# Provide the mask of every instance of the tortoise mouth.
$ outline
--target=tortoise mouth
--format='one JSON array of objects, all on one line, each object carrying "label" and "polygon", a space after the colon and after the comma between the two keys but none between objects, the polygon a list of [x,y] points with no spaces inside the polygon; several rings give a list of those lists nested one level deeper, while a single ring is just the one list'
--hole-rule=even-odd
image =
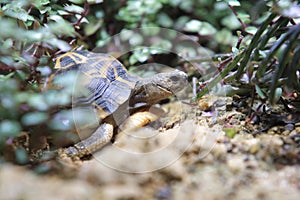
[{"label": "tortoise mouth", "polygon": [[169,95],[174,95],[175,94],[171,89],[171,88],[165,86],[160,84],[157,84],[157,85],[161,90],[168,91],[166,92],[171,94]]}]

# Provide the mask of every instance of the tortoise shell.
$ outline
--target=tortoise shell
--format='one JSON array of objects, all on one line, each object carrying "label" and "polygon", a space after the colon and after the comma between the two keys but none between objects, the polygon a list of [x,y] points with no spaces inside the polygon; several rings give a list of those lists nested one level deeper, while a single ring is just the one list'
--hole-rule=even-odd
[{"label": "tortoise shell", "polygon": [[124,66],[116,59],[110,55],[99,53],[94,53],[86,51],[71,51],[73,52],[68,52],[60,56],[56,59],[55,66],[58,70],[56,74],[65,73],[69,71],[75,71],[84,74],[84,87],[88,89],[89,95],[79,100],[82,104],[92,104],[96,108],[99,118],[103,119],[112,114],[123,104],[129,99],[137,81],[137,78],[130,75]]}]

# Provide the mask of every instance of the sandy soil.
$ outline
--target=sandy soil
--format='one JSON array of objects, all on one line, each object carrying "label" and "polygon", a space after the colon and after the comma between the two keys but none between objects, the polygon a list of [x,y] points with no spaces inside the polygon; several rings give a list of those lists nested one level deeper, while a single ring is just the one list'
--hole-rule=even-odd
[{"label": "sandy soil", "polygon": [[[145,127],[133,133],[125,134],[113,145],[108,145],[98,152],[90,159],[73,161],[67,158],[62,158],[55,163],[60,165],[59,170],[41,175],[36,174],[34,170],[30,170],[26,167],[4,164],[0,168],[0,200],[7,200],[22,199],[26,200],[43,199],[63,199],[67,200],[80,199],[192,199],[281,199],[289,200],[299,199],[300,191],[299,140],[293,140],[294,136],[299,136],[300,128],[296,127],[292,130],[287,131],[282,127],[272,128],[260,134],[252,134],[255,127],[246,125],[244,114],[235,109],[226,110],[226,105],[231,104],[232,98],[210,98],[208,102],[207,98],[195,106],[189,106],[181,103],[165,104],[164,109],[170,114],[160,120],[159,125],[165,128],[154,129],[150,127]],[[238,131],[233,138],[228,137],[223,130],[229,125]],[[217,109],[209,109],[218,102]]]}]

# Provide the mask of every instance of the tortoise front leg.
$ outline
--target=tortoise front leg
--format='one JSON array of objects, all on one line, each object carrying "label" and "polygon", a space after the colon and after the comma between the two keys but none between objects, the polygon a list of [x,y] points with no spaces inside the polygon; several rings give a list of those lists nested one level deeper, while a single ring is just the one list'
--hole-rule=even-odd
[{"label": "tortoise front leg", "polygon": [[152,122],[157,120],[160,117],[166,113],[161,109],[156,107],[151,107],[151,108],[144,111],[140,111],[135,113],[128,117],[124,123],[119,127],[120,130],[115,139],[116,141],[117,142],[122,135],[127,132],[128,133],[136,130],[141,127],[145,126]]},{"label": "tortoise front leg", "polygon": [[104,123],[99,126],[99,127],[91,136],[79,142],[73,146],[63,149],[63,153],[70,157],[82,157],[86,155],[88,155],[98,150],[109,142],[111,141],[113,134],[113,125],[109,123]]}]

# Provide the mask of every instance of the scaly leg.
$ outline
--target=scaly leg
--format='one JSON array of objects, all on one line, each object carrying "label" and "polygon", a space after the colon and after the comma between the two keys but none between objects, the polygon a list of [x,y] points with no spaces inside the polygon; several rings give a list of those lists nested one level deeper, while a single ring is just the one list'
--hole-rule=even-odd
[{"label": "scaly leg", "polygon": [[99,126],[99,127],[91,136],[79,142],[73,146],[66,148],[62,150],[62,153],[65,154],[70,157],[82,157],[86,155],[88,155],[96,151],[111,141],[113,134],[113,125],[108,123],[104,123]]},{"label": "scaly leg", "polygon": [[165,114],[163,110],[159,108],[155,107],[151,107],[151,108],[144,111],[141,111],[133,114],[127,118],[123,124],[119,127],[120,131],[116,136],[115,140],[118,141],[120,137],[125,134],[136,130],[141,127],[145,126],[150,123],[157,120],[160,117]]}]

